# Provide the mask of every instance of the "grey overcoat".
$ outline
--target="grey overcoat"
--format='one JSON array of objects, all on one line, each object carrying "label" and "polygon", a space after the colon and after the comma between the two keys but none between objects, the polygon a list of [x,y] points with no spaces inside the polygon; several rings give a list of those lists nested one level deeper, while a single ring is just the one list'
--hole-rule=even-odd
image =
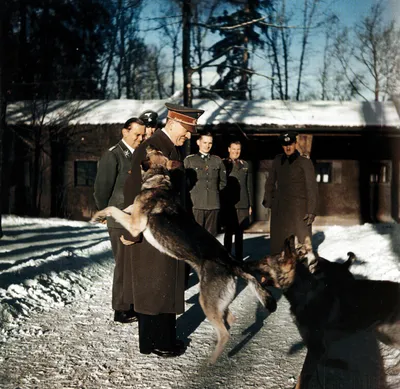
[{"label": "grey overcoat", "polygon": [[311,225],[307,226],[306,222],[303,220],[306,214],[311,214],[316,215],[317,211],[318,191],[313,164],[310,159],[303,157],[296,151],[295,154],[287,158],[285,154],[281,154],[275,157],[273,161],[271,170],[266,182],[264,200],[264,207],[271,208],[270,241],[270,253],[273,254],[279,253],[283,248],[285,238],[292,234],[296,234],[300,242],[304,242],[306,236],[312,237]]}]

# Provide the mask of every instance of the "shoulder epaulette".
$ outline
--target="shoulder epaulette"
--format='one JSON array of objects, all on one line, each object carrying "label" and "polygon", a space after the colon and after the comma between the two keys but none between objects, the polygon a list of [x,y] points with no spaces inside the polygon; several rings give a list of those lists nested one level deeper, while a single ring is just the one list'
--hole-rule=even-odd
[{"label": "shoulder epaulette", "polygon": [[187,158],[192,157],[196,155],[197,154],[191,154],[187,156],[185,157]]},{"label": "shoulder epaulette", "polygon": [[217,155],[212,155],[212,157],[216,157],[217,159],[222,160],[221,157],[220,157]]},{"label": "shoulder epaulette", "polygon": [[111,147],[110,146],[109,151],[113,151],[117,146],[118,145],[115,145]]}]

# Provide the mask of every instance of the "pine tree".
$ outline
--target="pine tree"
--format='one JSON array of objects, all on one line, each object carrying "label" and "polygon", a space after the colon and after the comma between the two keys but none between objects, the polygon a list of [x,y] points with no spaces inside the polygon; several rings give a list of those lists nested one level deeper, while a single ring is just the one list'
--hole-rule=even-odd
[{"label": "pine tree", "polygon": [[[214,44],[210,49],[213,56],[218,57],[225,51],[227,51],[222,62],[218,63],[217,70],[219,80],[211,88],[225,99],[244,100],[251,98],[250,78],[252,74],[252,70],[250,66],[250,51],[263,46],[264,42],[261,35],[266,33],[268,27],[260,22],[265,18],[260,11],[262,9],[267,9],[272,6],[272,0],[230,0],[231,6],[235,9],[230,14],[226,9],[222,16],[214,17],[210,18],[209,25],[213,26],[212,31],[217,32],[222,35],[223,39]],[[236,10],[235,6],[240,6]]]}]

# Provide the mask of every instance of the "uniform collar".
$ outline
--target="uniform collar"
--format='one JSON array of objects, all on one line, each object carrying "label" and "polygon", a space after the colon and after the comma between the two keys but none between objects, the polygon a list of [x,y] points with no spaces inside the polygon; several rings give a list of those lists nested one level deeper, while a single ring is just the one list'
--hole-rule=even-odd
[{"label": "uniform collar", "polygon": [[290,165],[291,164],[300,156],[300,152],[299,154],[298,150],[294,150],[296,151],[288,157],[284,152],[281,159],[281,164],[283,165],[287,159]]},{"label": "uniform collar", "polygon": [[200,157],[205,160],[208,160],[210,158],[210,154],[208,154],[210,153],[206,154],[199,152]]},{"label": "uniform collar", "polygon": [[132,155],[135,149],[133,148],[124,141],[124,139],[121,140],[126,147],[130,152]]},{"label": "uniform collar", "polygon": [[162,128],[161,131],[170,139],[172,143],[174,143],[171,138],[169,134],[166,132],[165,128]]}]

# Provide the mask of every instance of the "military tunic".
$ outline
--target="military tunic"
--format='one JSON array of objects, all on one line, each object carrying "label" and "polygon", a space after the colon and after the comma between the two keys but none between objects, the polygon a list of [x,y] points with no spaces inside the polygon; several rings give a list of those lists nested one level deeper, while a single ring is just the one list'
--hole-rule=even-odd
[{"label": "military tunic", "polygon": [[[123,189],[125,181],[131,166],[132,153],[121,139],[118,144],[112,147],[104,153],[99,162],[94,188],[94,197],[96,205],[99,210],[103,209],[108,206],[115,206],[120,209],[124,209],[124,204]],[[129,252],[130,248],[122,244],[119,239],[125,230],[120,224],[116,222],[113,218],[109,217],[107,223],[113,254],[115,259],[115,263],[112,292],[112,308],[117,311],[128,311],[133,303],[132,290],[132,277],[131,262]]]},{"label": "military tunic", "polygon": [[192,175],[196,181],[190,191],[190,195],[193,206],[193,209],[208,210],[215,210],[220,209],[220,191],[222,191],[226,185],[226,174],[225,167],[222,161],[218,156],[212,155],[204,155],[197,153],[186,157],[184,161],[184,167],[188,176]]},{"label": "military tunic", "polygon": [[303,220],[306,214],[317,214],[318,191],[313,164],[308,158],[300,156],[297,151],[292,155],[287,158],[286,154],[281,154],[275,157],[273,161],[271,171],[266,182],[264,201],[264,207],[271,208],[270,249],[271,254],[279,253],[282,250],[285,238],[292,234],[296,235],[300,242],[304,242],[306,236],[312,237],[311,225],[307,226],[306,222]]},{"label": "military tunic", "polygon": [[225,167],[220,157],[214,155],[197,153],[186,157],[184,161],[185,171],[189,181],[190,197],[193,210],[193,214],[197,222],[210,232],[214,237],[218,232],[219,215],[220,203],[220,192],[225,188],[227,179]]}]

